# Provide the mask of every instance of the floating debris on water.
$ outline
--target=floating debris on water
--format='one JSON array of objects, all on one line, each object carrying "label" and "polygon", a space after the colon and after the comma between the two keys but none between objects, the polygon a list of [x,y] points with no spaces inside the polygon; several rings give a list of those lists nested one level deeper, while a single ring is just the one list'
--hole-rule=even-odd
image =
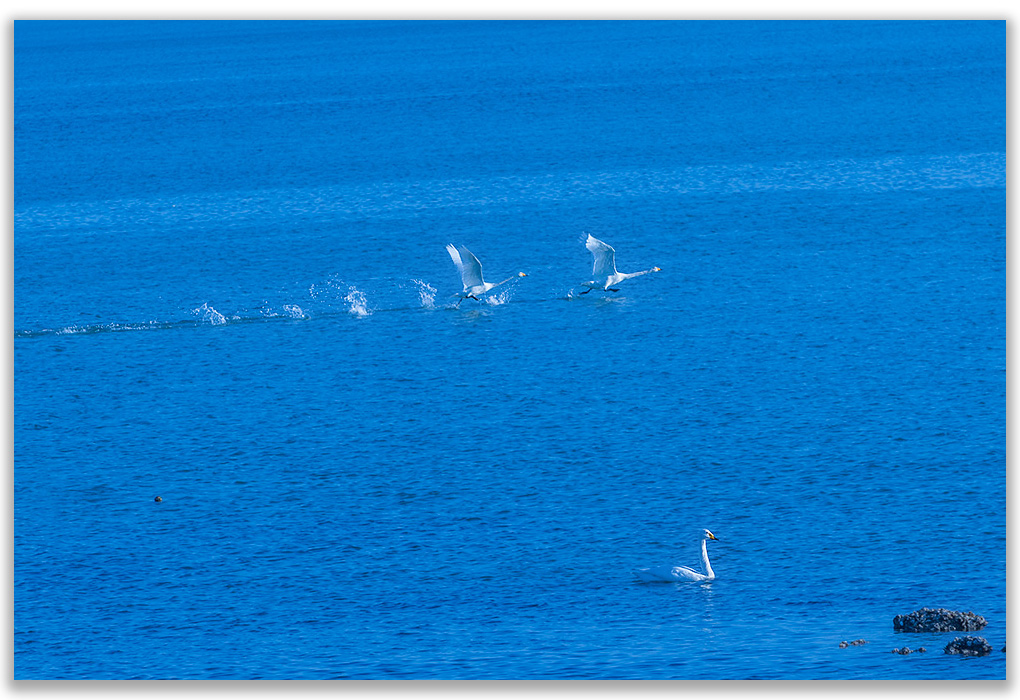
[{"label": "floating debris on water", "polygon": [[954,611],[943,608],[934,609],[930,608],[923,608],[906,615],[898,615],[893,618],[893,625],[895,630],[906,632],[975,631],[981,629],[987,625],[987,620],[983,617],[970,612],[964,612]]},{"label": "floating debris on water", "polygon": [[838,648],[846,648],[850,646],[858,646],[863,645],[868,643],[867,640],[861,639],[850,641],[841,641]]},{"label": "floating debris on water", "polygon": [[992,646],[982,637],[967,635],[969,636],[957,637],[947,644],[944,650],[946,654],[956,654],[968,656],[982,656],[990,654],[993,650]]}]

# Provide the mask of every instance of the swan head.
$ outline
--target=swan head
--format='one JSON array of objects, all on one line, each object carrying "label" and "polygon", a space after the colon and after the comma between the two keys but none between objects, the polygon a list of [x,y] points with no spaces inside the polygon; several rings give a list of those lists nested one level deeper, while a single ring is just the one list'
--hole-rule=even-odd
[{"label": "swan head", "polygon": [[524,277],[528,276],[526,273],[522,272],[518,272],[517,275],[519,277]]},{"label": "swan head", "polygon": [[707,529],[704,529],[703,532],[704,539],[709,539],[718,541],[718,539],[712,532]]},{"label": "swan head", "polygon": [[657,272],[661,271],[661,268],[659,267],[653,267],[651,271],[653,272]]}]

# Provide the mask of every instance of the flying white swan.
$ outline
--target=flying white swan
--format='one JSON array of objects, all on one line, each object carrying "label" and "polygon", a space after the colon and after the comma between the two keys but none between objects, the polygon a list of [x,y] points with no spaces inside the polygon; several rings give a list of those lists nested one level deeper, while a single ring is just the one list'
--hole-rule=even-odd
[{"label": "flying white swan", "polygon": [[528,276],[523,272],[519,272],[514,276],[497,283],[487,283],[483,281],[481,263],[466,247],[447,244],[446,249],[460,273],[464,288],[457,303],[458,307],[465,298],[470,298],[479,301],[479,296],[486,293],[499,286],[516,278]]},{"label": "flying white swan", "polygon": [[701,555],[704,574],[688,567],[678,566],[662,566],[639,569],[635,571],[639,578],[648,581],[710,581],[716,579],[710,563],[707,552],[707,540],[718,540],[709,530],[704,529],[701,544]]},{"label": "flying white swan", "polygon": [[658,266],[650,269],[633,273],[621,273],[617,271],[615,263],[615,251],[612,247],[588,234],[585,246],[593,254],[593,279],[583,283],[588,289],[580,294],[586,294],[594,289],[615,292],[620,291],[613,286],[627,279],[653,272],[662,271]]}]

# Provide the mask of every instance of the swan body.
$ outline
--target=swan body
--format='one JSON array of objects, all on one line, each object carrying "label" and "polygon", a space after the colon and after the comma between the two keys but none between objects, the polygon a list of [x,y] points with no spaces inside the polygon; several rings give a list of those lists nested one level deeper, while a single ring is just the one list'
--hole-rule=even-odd
[{"label": "swan body", "polygon": [[707,540],[717,540],[713,533],[705,528],[701,542],[701,555],[704,574],[691,568],[682,566],[661,566],[638,569],[635,572],[640,579],[647,581],[662,581],[666,582],[687,581],[711,581],[715,579],[715,575],[709,560],[707,550]]},{"label": "swan body", "polygon": [[647,270],[631,273],[622,273],[617,271],[615,263],[615,251],[612,247],[588,234],[585,245],[593,256],[593,264],[592,279],[583,283],[588,289],[580,294],[586,294],[593,290],[611,291],[615,292],[620,291],[614,286],[625,280],[650,273],[662,271],[658,266]]},{"label": "swan body", "polygon": [[482,267],[480,261],[466,247],[449,244],[445,248],[460,273],[463,285],[463,292],[457,295],[460,299],[457,306],[467,297],[479,301],[478,297],[505,283],[517,278],[528,276],[523,272],[519,272],[514,276],[496,283],[488,283],[484,281],[482,274]]}]

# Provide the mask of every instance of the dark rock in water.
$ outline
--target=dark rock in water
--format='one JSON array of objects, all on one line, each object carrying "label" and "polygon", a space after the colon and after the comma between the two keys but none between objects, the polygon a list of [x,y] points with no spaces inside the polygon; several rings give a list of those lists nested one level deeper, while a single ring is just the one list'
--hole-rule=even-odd
[{"label": "dark rock in water", "polygon": [[944,651],[948,654],[958,654],[968,656],[982,656],[990,654],[993,650],[990,644],[983,637],[969,636],[957,637],[947,644]]},{"label": "dark rock in water", "polygon": [[921,653],[926,653],[926,651],[927,651],[925,647],[919,647],[916,651],[916,652]]},{"label": "dark rock in water", "polygon": [[913,652],[907,646],[902,648],[894,648],[891,653],[897,653],[903,655],[907,655]]},{"label": "dark rock in water", "polygon": [[924,608],[905,615],[898,615],[893,618],[893,625],[895,630],[908,632],[977,631],[988,625],[986,619],[971,612],[964,612],[954,611],[943,608],[934,609],[930,608]]},{"label": "dark rock in water", "polygon": [[850,641],[843,641],[839,643],[839,648],[846,648],[849,646],[859,646],[868,643],[867,640],[861,639]]}]

